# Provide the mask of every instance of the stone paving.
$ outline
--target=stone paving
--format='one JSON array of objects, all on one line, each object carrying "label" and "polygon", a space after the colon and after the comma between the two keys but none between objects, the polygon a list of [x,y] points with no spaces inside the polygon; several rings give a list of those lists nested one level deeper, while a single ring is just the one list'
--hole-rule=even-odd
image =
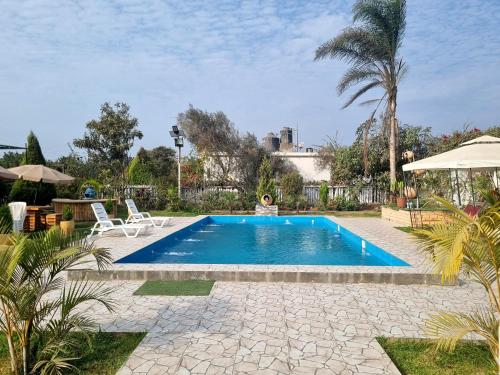
[{"label": "stone paving", "polygon": [[209,297],[153,297],[132,295],[142,282],[123,281],[105,283],[116,287],[117,310],[111,315],[97,305],[89,306],[105,331],[148,331],[147,335],[118,374],[350,374],[400,374],[374,338],[378,336],[401,337],[421,337],[425,319],[436,310],[467,311],[484,302],[486,297],[480,288],[468,284],[450,287],[414,285],[408,286],[368,284],[237,283],[217,281]]},{"label": "stone paving", "polygon": [[[422,337],[425,319],[438,310],[457,311],[468,311],[486,301],[486,296],[480,287],[467,283],[455,286],[372,284],[352,284],[217,282],[209,297],[193,297],[133,296],[143,281],[123,281],[107,281],[106,285],[116,287],[117,310],[111,314],[97,304],[87,306],[99,322],[103,331],[146,331],[147,335],[122,368],[119,374],[324,374],[399,374],[397,369],[374,338],[378,336],[401,337]],[[412,268],[427,273],[429,265],[418,252],[410,236],[393,228],[390,224],[379,219],[333,219],[342,225],[412,264]],[[198,218],[174,219],[174,225],[139,238],[130,240],[112,236],[104,236],[97,241],[97,245],[110,247],[116,259],[191,223]],[[408,272],[400,267],[389,267],[392,272]],[[356,271],[361,267],[336,267]],[[262,266],[272,270],[285,266]],[[116,265],[116,267],[134,267],[138,265]],[[203,267],[207,265],[191,265],[186,267]],[[231,269],[233,265],[220,266]],[[185,266],[175,265],[177,269]]]}]

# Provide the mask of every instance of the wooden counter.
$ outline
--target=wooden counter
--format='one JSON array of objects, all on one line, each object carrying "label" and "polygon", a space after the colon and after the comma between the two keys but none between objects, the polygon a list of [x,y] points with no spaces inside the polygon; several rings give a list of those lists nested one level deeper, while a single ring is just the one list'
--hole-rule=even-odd
[{"label": "wooden counter", "polygon": [[[104,205],[107,199],[82,199],[78,200],[72,199],[63,199],[57,198],[52,200],[52,204],[56,213],[62,213],[64,206],[68,206],[72,209],[73,217],[76,222],[97,221],[91,207],[92,203],[100,202]],[[115,199],[112,199],[113,203],[113,214],[116,218],[117,203]]]}]

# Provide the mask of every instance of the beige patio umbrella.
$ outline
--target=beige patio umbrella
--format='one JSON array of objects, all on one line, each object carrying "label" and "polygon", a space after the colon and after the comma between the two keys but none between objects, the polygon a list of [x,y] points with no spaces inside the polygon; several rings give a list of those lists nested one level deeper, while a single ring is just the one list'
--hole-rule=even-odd
[{"label": "beige patio umbrella", "polygon": [[24,165],[12,168],[7,169],[16,175],[23,180],[35,182],[39,182],[55,184],[70,184],[74,181],[74,177],[67,175],[56,170],[43,165]]},{"label": "beige patio umbrella", "polygon": [[18,179],[18,175],[13,173],[6,169],[0,166],[0,179],[13,180]]}]

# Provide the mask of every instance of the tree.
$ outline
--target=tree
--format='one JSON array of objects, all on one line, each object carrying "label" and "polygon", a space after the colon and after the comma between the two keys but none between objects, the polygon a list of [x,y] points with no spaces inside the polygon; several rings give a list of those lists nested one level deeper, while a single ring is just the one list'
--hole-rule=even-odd
[{"label": "tree", "polygon": [[236,159],[235,167],[237,178],[236,184],[238,189],[246,193],[255,193],[259,181],[258,174],[259,167],[264,159],[264,158],[269,156],[267,151],[259,144],[255,135],[248,133],[240,139],[239,154]]},{"label": "tree", "polygon": [[277,194],[275,181],[273,177],[273,173],[270,161],[271,160],[267,157],[263,159],[263,160],[259,169],[259,182],[256,194],[259,201],[263,195],[267,194],[271,196],[274,203],[277,199]]},{"label": "tree", "polygon": [[166,185],[175,181],[176,177],[176,169],[175,150],[161,146],[150,150],[145,150],[144,148],[140,148],[137,154],[130,163],[128,170],[128,178],[130,183],[138,185]]},{"label": "tree", "polygon": [[319,201],[322,207],[321,208],[325,209],[328,207],[329,195],[329,187],[327,182],[325,181],[323,181],[320,186],[319,193]]},{"label": "tree", "polygon": [[[56,190],[53,184],[26,181],[22,180],[16,180],[13,185],[9,195],[9,200],[14,201],[22,201],[42,205],[50,203],[52,199],[56,196]],[[46,165],[46,161],[37,138],[33,132],[30,132],[27,138],[27,146],[23,162],[24,165]]]},{"label": "tree", "polygon": [[215,183],[219,185],[234,184],[234,170],[233,166],[238,153],[240,142],[238,132],[228,117],[221,111],[211,113],[193,107],[191,104],[186,111],[178,114],[177,121],[177,125],[185,131],[187,140],[193,145],[197,153],[206,160],[210,170],[210,179]]},{"label": "tree", "polygon": [[430,254],[434,262],[434,271],[442,276],[443,282],[449,281],[454,282],[460,274],[467,276],[474,282],[479,283],[486,291],[488,298],[488,307],[477,307],[473,312],[467,313],[440,312],[431,317],[426,326],[427,334],[432,338],[437,340],[438,348],[453,350],[459,340],[468,334],[476,334],[485,339],[495,360],[500,364],[499,357],[498,337],[500,308],[500,203],[494,194],[488,194],[483,197],[489,204],[476,216],[471,216],[444,199],[435,197],[436,201],[448,210],[449,214],[445,221],[430,228],[418,230],[415,234],[420,242],[424,251]]},{"label": "tree", "polygon": [[[320,46],[316,51],[315,60],[327,58],[337,59],[345,61],[352,65],[338,83],[337,90],[340,95],[353,86],[363,82],[367,83],[352,95],[342,108],[346,108],[365,93],[375,88],[382,88],[384,92],[382,99],[386,100],[390,123],[389,149],[390,173],[391,182],[396,181],[396,173],[397,135],[398,127],[396,115],[398,86],[406,71],[405,62],[398,55],[404,35],[406,26],[406,0],[357,0],[353,7],[353,21],[355,25],[344,29],[339,35]],[[380,98],[369,102],[380,102]]]},{"label": "tree", "polygon": [[0,157],[0,165],[5,168],[10,168],[19,166],[23,163],[24,157],[24,153],[22,153],[9,151],[4,153],[2,157]]},{"label": "tree", "polygon": [[117,103],[113,106],[106,102],[101,106],[99,119],[89,121],[86,125],[87,131],[82,138],[76,139],[73,142],[76,147],[86,150],[89,160],[98,166],[101,176],[119,184],[124,183],[126,168],[129,161],[129,151],[132,147],[136,139],[142,139],[143,135],[138,129],[138,120],[130,115],[128,105],[124,103]]},{"label": "tree", "polygon": [[[73,282],[65,285],[64,272],[71,268],[88,262],[89,257],[94,257],[99,270],[110,264],[111,258],[108,250],[96,248],[93,244],[83,239],[65,236],[57,226],[50,230],[28,236],[23,234],[12,237],[12,245],[4,246],[0,252],[0,332],[6,336],[11,362],[12,373],[26,375],[34,373],[51,374],[62,374],[74,369],[76,343],[69,334],[76,329],[88,335],[90,330],[96,327],[94,320],[83,310],[79,309],[85,302],[97,302],[103,304],[108,310],[112,310],[114,304],[108,299],[113,289],[85,281]],[[0,222],[0,234],[8,234],[4,226]],[[59,289],[59,296],[53,295]]]}]

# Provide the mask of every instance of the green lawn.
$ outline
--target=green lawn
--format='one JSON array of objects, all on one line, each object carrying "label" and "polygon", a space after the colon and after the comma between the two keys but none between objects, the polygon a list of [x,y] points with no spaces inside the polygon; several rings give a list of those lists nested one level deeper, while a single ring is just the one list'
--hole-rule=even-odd
[{"label": "green lawn", "polygon": [[396,339],[380,337],[378,341],[398,368],[403,375],[493,375],[498,373],[495,362],[485,344],[472,342],[461,342],[457,347],[455,351],[451,353],[441,351],[435,352],[433,343],[428,340]]},{"label": "green lawn", "polygon": [[134,295],[150,295],[173,296],[204,296],[209,295],[215,281],[209,280],[183,280],[181,281],[146,281],[139,289],[134,292]]},{"label": "green lawn", "polygon": [[381,212],[379,211],[367,210],[365,211],[335,211],[332,215],[339,217],[371,217],[380,218],[381,216]]},{"label": "green lawn", "polygon": [[[144,337],[147,333],[125,333],[97,332],[92,337],[92,348],[88,349],[83,335],[78,333],[74,334],[81,343],[81,348],[87,348],[78,355],[83,357],[72,363],[80,370],[81,375],[114,375],[118,370],[126,361],[132,352]],[[5,336],[0,335],[0,375],[11,375],[8,351]]]},{"label": "green lawn", "polygon": [[397,229],[406,233],[410,233],[414,232],[415,229],[411,227],[394,227]]}]

